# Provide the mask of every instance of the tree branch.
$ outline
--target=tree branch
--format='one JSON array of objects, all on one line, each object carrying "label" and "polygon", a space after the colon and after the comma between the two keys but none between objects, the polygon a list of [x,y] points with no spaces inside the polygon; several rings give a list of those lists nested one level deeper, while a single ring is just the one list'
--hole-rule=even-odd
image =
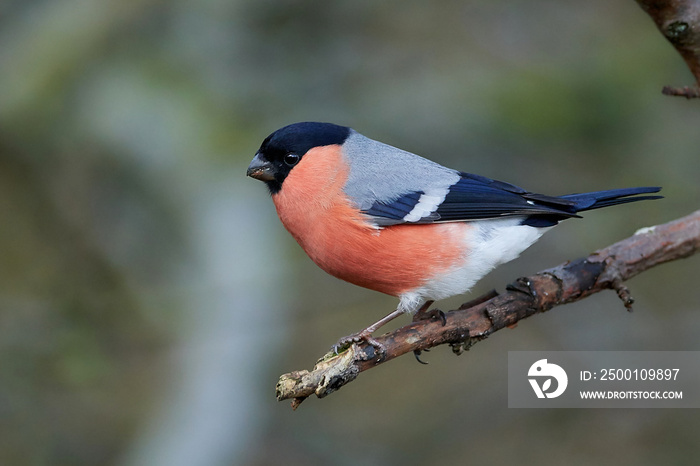
[{"label": "tree branch", "polygon": [[367,344],[354,344],[347,350],[338,355],[327,353],[311,371],[302,370],[282,375],[276,387],[277,400],[293,399],[291,406],[295,409],[306,397],[315,394],[321,399],[358,377],[359,373],[409,352],[425,350],[443,344],[450,344],[457,354],[502,328],[512,326],[522,319],[551,309],[556,306],[579,300],[605,289],[614,289],[629,311],[633,301],[623,282],[648,269],[662,263],[690,256],[700,249],[700,210],[682,218],[662,225],[642,229],[629,238],[597,251],[586,258],[563,264],[528,277],[520,278],[506,287],[506,292],[482,302],[473,301],[447,313],[445,325],[440,319],[418,321],[376,338],[386,349],[384,356],[376,354],[373,347]]},{"label": "tree branch", "polygon": [[696,80],[695,85],[678,88],[669,86],[664,87],[662,92],[666,95],[683,96],[689,98],[700,98],[700,0],[636,0],[639,5],[651,16],[660,31],[682,56]]}]

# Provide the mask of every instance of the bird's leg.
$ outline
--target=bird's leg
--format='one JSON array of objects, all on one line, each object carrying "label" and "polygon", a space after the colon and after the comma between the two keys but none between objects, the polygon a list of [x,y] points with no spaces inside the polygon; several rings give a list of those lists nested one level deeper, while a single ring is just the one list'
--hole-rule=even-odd
[{"label": "bird's leg", "polygon": [[422,305],[414,315],[413,318],[413,322],[420,321],[418,320],[423,320],[426,318],[425,316],[429,308],[434,302],[434,300],[428,300]]},{"label": "bird's leg", "polygon": [[442,321],[443,326],[446,325],[446,317],[444,312],[438,309],[434,309],[428,312],[429,307],[434,303],[433,299],[425,303],[416,313],[413,318],[413,323],[422,320],[427,320],[431,319],[438,318]]},{"label": "bird's leg", "polygon": [[397,309],[383,318],[359,332],[343,337],[332,347],[333,351],[337,354],[344,349],[348,347],[353,343],[358,343],[364,341],[375,348],[378,352],[382,354],[386,352],[386,348],[380,343],[372,337],[372,333],[387,323],[404,313],[404,311]]},{"label": "bird's leg", "polygon": [[498,296],[498,292],[494,289],[493,289],[488,292],[478,297],[460,305],[459,310],[465,310],[487,301]]}]

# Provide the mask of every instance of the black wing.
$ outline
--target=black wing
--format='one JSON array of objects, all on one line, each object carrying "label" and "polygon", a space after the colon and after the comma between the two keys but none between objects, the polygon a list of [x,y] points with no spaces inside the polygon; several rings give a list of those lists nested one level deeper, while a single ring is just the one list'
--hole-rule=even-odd
[{"label": "black wing", "polygon": [[577,212],[640,200],[660,198],[660,196],[627,197],[637,194],[659,192],[659,187],[648,187],[612,190],[561,196],[550,196],[529,192],[517,186],[477,175],[461,172],[459,181],[450,186],[441,203],[433,210],[414,222],[404,220],[420,202],[423,191],[409,192],[390,202],[376,202],[364,212],[372,217],[378,225],[383,226],[405,223],[414,223],[418,224],[474,220],[512,216],[526,216],[523,224],[541,227],[554,225],[559,221],[567,218],[578,217]]}]

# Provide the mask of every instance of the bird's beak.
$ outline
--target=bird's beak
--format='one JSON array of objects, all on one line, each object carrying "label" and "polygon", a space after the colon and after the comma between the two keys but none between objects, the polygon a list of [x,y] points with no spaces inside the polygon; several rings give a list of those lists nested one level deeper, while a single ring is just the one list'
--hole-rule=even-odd
[{"label": "bird's beak", "polygon": [[254,158],[249,166],[247,170],[247,176],[263,181],[270,181],[274,180],[273,168],[270,162],[261,159],[260,154],[256,154]]}]

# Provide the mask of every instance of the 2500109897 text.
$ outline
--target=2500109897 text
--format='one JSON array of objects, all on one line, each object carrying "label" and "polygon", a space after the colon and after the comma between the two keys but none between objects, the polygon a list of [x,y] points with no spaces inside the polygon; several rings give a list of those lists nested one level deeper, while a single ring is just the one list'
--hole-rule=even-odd
[{"label": "2500109897 text", "polygon": [[676,380],[679,372],[678,368],[672,369],[601,369],[600,381],[614,381],[618,380],[625,381],[633,380],[644,381],[651,381],[655,380],[662,381],[667,381]]}]

